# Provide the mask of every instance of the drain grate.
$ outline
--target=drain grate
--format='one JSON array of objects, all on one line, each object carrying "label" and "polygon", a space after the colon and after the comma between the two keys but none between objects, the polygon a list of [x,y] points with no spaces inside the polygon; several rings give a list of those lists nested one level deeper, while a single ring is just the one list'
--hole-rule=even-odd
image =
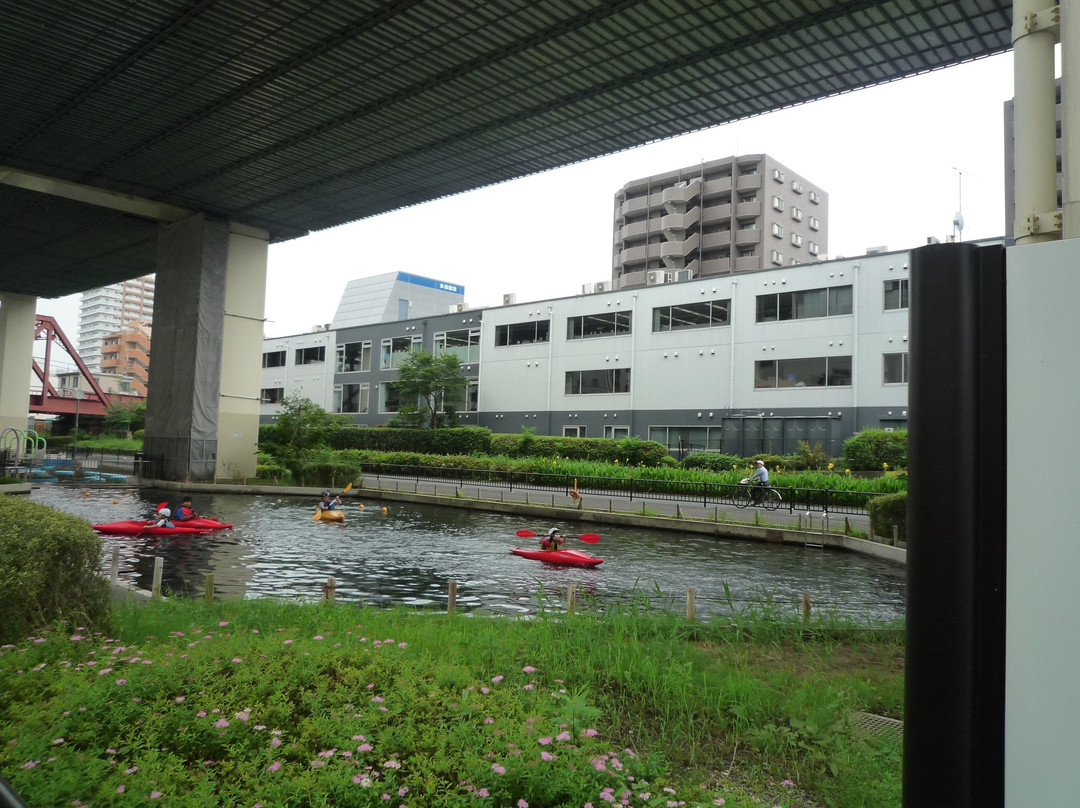
[{"label": "drain grate", "polygon": [[859,727],[873,734],[878,735],[890,732],[900,735],[903,735],[903,722],[899,720],[867,713],[861,712],[855,714],[855,720]]}]

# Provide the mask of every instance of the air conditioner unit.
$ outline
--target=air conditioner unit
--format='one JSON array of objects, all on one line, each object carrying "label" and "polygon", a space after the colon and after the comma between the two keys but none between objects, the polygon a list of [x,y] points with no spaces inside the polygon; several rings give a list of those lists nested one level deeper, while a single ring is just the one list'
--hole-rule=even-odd
[{"label": "air conditioner unit", "polygon": [[604,282],[596,282],[594,285],[596,293],[610,291],[611,284],[609,280]]},{"label": "air conditioner unit", "polygon": [[683,281],[692,280],[694,277],[694,271],[691,269],[682,269],[684,270],[679,270],[674,273],[676,281]]},{"label": "air conditioner unit", "polygon": [[667,279],[667,273],[661,270],[655,270],[646,272],[646,277],[647,285],[656,285],[665,283]]},{"label": "air conditioner unit", "polygon": [[512,305],[516,304],[516,293],[509,293],[503,295],[503,305]]},{"label": "air conditioner unit", "polygon": [[465,304],[461,303],[451,304],[449,307],[449,313],[459,313],[465,311]]},{"label": "air conditioner unit", "polygon": [[581,293],[585,295],[592,294],[596,292],[595,285],[594,283],[586,283],[581,286]]}]

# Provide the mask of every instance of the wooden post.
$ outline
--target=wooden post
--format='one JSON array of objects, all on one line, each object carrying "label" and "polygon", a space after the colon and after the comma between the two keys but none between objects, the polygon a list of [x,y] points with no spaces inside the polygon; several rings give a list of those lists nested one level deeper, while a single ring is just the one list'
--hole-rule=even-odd
[{"label": "wooden post", "polygon": [[205,577],[204,597],[208,601],[214,601],[214,573],[210,572]]},{"label": "wooden post", "polygon": [[530,504],[529,499],[529,494],[527,490],[525,493],[525,504],[528,505]]},{"label": "wooden post", "polygon": [[681,511],[680,507],[678,503],[676,503],[676,512],[675,516],[677,519],[681,519],[682,517]]},{"label": "wooden post", "polygon": [[646,516],[646,511],[645,502],[643,499],[642,506],[642,516]]},{"label": "wooden post", "polygon": [[688,587],[687,592],[686,620],[692,622],[695,618],[695,587]]},{"label": "wooden post", "polygon": [[811,597],[809,592],[802,592],[802,616],[803,622],[807,622],[809,620],[811,607]]},{"label": "wooden post", "polygon": [[120,552],[119,545],[114,545],[112,552],[110,578],[111,584],[118,584]]},{"label": "wooden post", "polygon": [[161,590],[162,588],[163,564],[164,560],[163,557],[155,557],[152,584],[152,600],[160,600],[162,596]]},{"label": "wooden post", "polygon": [[572,582],[568,585],[567,598],[567,612],[570,616],[574,615],[576,607],[576,585]]},{"label": "wooden post", "polygon": [[334,576],[329,576],[327,582],[323,587],[323,603],[333,606],[336,598],[336,582]]},{"label": "wooden post", "polygon": [[892,546],[897,546],[898,538],[898,527],[895,523],[892,527]]},{"label": "wooden post", "polygon": [[803,518],[801,512],[798,517],[798,530],[801,531],[803,530]]},{"label": "wooden post", "polygon": [[609,500],[609,513],[613,512],[613,501],[610,497]]},{"label": "wooden post", "polygon": [[849,517],[845,517],[845,524],[844,531],[845,535],[851,535],[851,530],[850,521]]},{"label": "wooden post", "polygon": [[448,616],[452,616],[455,610],[456,602],[457,586],[456,581],[450,581],[448,588],[448,597],[447,612]]}]

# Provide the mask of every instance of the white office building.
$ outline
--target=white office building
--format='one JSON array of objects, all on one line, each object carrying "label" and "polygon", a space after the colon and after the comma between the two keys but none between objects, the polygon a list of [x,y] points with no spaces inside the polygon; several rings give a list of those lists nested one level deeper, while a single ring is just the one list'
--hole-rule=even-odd
[{"label": "white office building", "polygon": [[150,275],[86,291],[80,294],[78,352],[90,371],[95,374],[101,371],[103,339],[133,325],[152,324],[153,314],[155,278]]}]

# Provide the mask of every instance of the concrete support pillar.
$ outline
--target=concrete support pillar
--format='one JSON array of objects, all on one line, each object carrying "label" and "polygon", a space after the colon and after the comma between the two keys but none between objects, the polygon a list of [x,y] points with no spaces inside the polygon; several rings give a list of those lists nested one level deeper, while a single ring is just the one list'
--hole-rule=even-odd
[{"label": "concrete support pillar", "polygon": [[1080,7],[1075,3],[1062,3],[1060,9],[1061,18],[1060,25],[1062,72],[1061,86],[1062,120],[1062,164],[1063,216],[1063,238],[1080,237]]},{"label": "concrete support pillar", "polygon": [[165,480],[211,480],[219,473],[231,476],[254,476],[257,439],[263,304],[265,298],[266,234],[197,214],[181,221],[163,225],[159,235],[152,348],[144,451],[154,473]]},{"label": "concrete support pillar", "polygon": [[37,298],[32,296],[2,293],[0,297],[0,432],[10,427],[26,431],[28,423],[30,386]]},{"label": "concrete support pillar", "polygon": [[1014,80],[1015,184],[1016,218],[1014,230],[1017,245],[1053,240],[1061,237],[1053,216],[1057,208],[1056,128],[1055,101],[1054,51],[1058,31],[1049,18],[1044,0],[1014,0]]},{"label": "concrete support pillar", "polygon": [[268,245],[268,234],[263,231],[234,224],[230,227],[228,251],[228,267],[226,279],[224,334],[221,369],[217,475],[224,477],[251,477],[255,475],[261,388],[261,363],[263,339]]}]

